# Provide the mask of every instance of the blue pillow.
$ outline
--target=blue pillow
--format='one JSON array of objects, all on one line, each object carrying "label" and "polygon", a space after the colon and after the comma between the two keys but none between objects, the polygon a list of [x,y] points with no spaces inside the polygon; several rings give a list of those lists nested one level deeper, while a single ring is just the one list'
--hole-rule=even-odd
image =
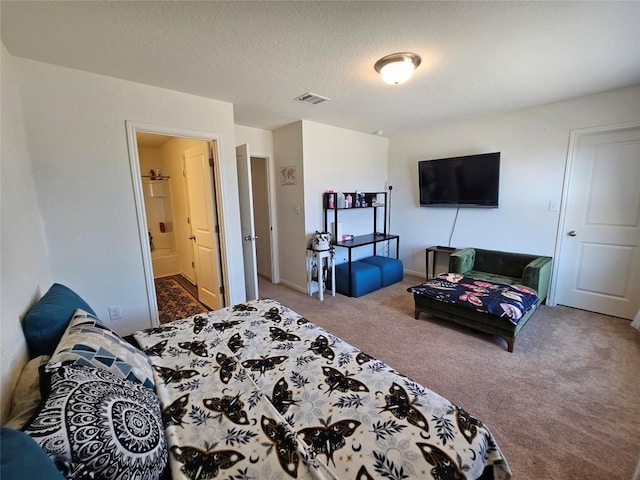
[{"label": "blue pillow", "polygon": [[53,461],[32,437],[21,431],[1,426],[0,431],[0,477],[4,480],[17,480],[21,479],[38,480],[64,480],[64,476],[56,467]]},{"label": "blue pillow", "polygon": [[82,309],[95,316],[95,313],[84,300],[73,291],[64,285],[54,283],[41,299],[30,309],[23,322],[23,329],[29,350],[32,358],[41,355],[52,355],[60,339],[64,333],[76,309]]}]

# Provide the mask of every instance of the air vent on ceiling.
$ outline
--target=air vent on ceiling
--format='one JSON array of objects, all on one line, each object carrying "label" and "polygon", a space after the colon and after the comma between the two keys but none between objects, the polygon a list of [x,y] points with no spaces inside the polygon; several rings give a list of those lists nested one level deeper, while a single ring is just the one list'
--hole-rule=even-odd
[{"label": "air vent on ceiling", "polygon": [[321,96],[310,92],[301,95],[294,100],[296,100],[307,103],[315,105],[319,104],[323,102],[331,100],[330,98]]}]

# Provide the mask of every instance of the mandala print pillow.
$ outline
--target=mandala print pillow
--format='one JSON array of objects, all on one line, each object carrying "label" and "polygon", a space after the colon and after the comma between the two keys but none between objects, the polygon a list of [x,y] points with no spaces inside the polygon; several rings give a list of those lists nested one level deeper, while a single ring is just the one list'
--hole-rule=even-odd
[{"label": "mandala print pillow", "polygon": [[119,378],[107,371],[85,366],[65,365],[50,371],[48,377],[50,392],[46,392],[37,414],[25,427],[24,431],[35,439],[56,463],[59,469],[70,479],[84,479],[89,478],[113,480],[118,479],[154,480],[159,478],[167,462],[167,448],[158,399],[154,392],[138,383]]}]

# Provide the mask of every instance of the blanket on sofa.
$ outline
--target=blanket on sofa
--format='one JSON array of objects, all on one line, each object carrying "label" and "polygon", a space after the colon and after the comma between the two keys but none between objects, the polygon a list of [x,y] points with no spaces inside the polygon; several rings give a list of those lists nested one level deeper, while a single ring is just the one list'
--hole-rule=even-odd
[{"label": "blanket on sofa", "polygon": [[398,479],[421,478],[445,479],[510,478],[509,468],[491,433],[483,423],[461,408],[398,373],[382,362],[362,352],[273,300],[258,300],[178,321],[136,333],[134,338],[151,358],[166,429],[173,479],[252,478],[287,479],[364,479],[379,478]]},{"label": "blanket on sofa", "polygon": [[486,281],[453,273],[444,273],[420,285],[407,288],[410,293],[423,295],[436,300],[495,315],[509,319],[516,326],[520,319],[530,310],[538,304],[539,299],[534,289],[521,285],[511,285]]}]

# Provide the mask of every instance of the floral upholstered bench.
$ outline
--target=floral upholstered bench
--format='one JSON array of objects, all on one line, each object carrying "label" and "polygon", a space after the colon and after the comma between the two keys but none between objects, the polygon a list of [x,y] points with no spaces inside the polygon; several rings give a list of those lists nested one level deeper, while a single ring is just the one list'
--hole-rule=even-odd
[{"label": "floral upholstered bench", "polygon": [[513,353],[516,337],[540,304],[546,299],[550,282],[552,261],[551,257],[467,248],[454,253],[450,256],[449,271],[420,285],[410,287],[408,291],[414,294],[415,310],[415,319],[419,318],[421,311],[483,332],[500,336],[506,340],[508,351]]}]

